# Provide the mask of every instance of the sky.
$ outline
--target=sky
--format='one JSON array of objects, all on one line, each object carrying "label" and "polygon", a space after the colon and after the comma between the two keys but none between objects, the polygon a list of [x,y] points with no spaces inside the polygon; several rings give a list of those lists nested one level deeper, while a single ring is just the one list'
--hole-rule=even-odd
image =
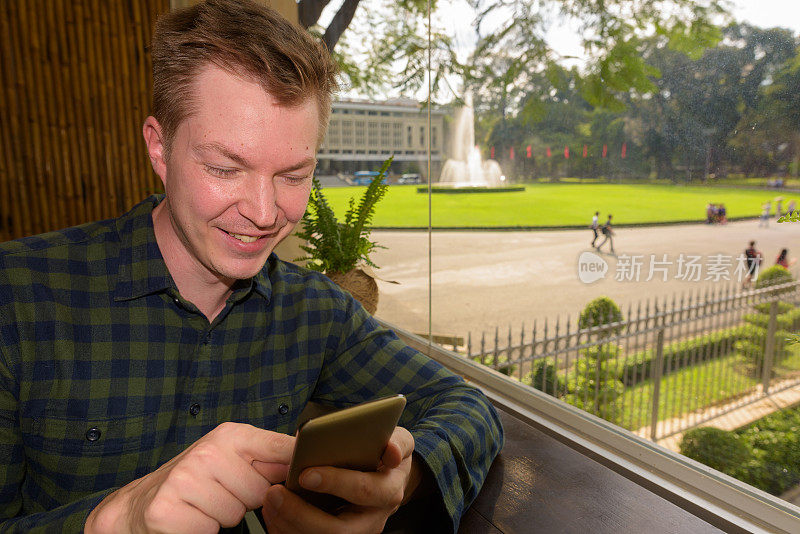
[{"label": "sky", "polygon": [[[732,0],[732,14],[735,19],[745,21],[760,27],[788,27],[796,34],[800,33],[800,0]],[[474,45],[475,40],[474,33],[470,26],[473,16],[466,0],[440,0],[440,6],[437,14],[440,21],[452,21],[452,28],[455,32],[456,46],[466,54]],[[548,34],[548,41],[553,49],[564,55],[580,56],[583,52],[578,35],[574,31],[569,31],[569,27],[557,26]]]}]

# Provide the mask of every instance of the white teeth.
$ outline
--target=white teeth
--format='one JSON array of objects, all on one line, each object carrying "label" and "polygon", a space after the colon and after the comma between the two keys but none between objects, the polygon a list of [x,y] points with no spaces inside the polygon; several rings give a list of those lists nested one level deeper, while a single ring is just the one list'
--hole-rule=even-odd
[{"label": "white teeth", "polygon": [[237,234],[229,232],[228,231],[229,235],[230,235],[241,241],[246,243],[250,243],[254,242],[260,238],[256,236],[249,236]]}]

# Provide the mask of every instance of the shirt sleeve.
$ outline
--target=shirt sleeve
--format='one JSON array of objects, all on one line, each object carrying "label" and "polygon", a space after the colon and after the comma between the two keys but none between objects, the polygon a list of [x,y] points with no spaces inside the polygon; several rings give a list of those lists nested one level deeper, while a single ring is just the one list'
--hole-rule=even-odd
[{"label": "shirt sleeve", "polygon": [[408,403],[399,424],[408,429],[415,439],[415,455],[425,464],[436,483],[442,512],[454,533],[457,529],[462,515],[478,494],[491,464],[503,445],[503,431],[498,415],[488,400],[479,390],[431,359],[406,345],[392,332],[382,327],[355,302],[351,302],[337,335],[329,338],[324,365],[312,399],[318,402],[342,406],[397,393],[405,394]]},{"label": "shirt sleeve", "polygon": [[[18,395],[19,387],[12,371],[8,355],[16,345],[9,344],[9,325],[0,321],[0,533],[25,533],[82,532],[88,514],[100,501],[117,488],[113,488],[90,495],[68,504],[38,513],[31,513],[25,510],[23,504],[23,485],[26,474],[26,463],[18,412]],[[7,311],[0,307],[0,315],[8,315]]]}]

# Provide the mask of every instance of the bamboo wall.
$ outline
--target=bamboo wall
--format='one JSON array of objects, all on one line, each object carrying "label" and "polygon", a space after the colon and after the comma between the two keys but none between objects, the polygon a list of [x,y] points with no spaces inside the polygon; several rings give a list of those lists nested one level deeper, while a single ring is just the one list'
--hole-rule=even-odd
[{"label": "bamboo wall", "polygon": [[0,241],[116,216],[159,188],[161,183],[150,167],[141,133],[142,124],[150,109],[151,87],[151,60],[147,51],[156,15],[169,9],[170,0],[1,0],[0,5],[0,211]]}]

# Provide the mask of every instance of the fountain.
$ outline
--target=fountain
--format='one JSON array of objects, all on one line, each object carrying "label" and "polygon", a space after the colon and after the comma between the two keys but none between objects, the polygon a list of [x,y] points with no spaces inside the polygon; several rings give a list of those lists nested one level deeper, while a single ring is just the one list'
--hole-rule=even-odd
[{"label": "fountain", "polygon": [[441,191],[455,190],[459,192],[480,191],[499,191],[522,190],[521,188],[509,188],[504,185],[505,180],[498,162],[493,160],[482,161],[480,150],[475,144],[474,135],[474,114],[471,96],[468,92],[465,96],[465,105],[456,113],[452,142],[452,152],[453,158],[447,160],[443,166],[439,181],[435,189]]}]

